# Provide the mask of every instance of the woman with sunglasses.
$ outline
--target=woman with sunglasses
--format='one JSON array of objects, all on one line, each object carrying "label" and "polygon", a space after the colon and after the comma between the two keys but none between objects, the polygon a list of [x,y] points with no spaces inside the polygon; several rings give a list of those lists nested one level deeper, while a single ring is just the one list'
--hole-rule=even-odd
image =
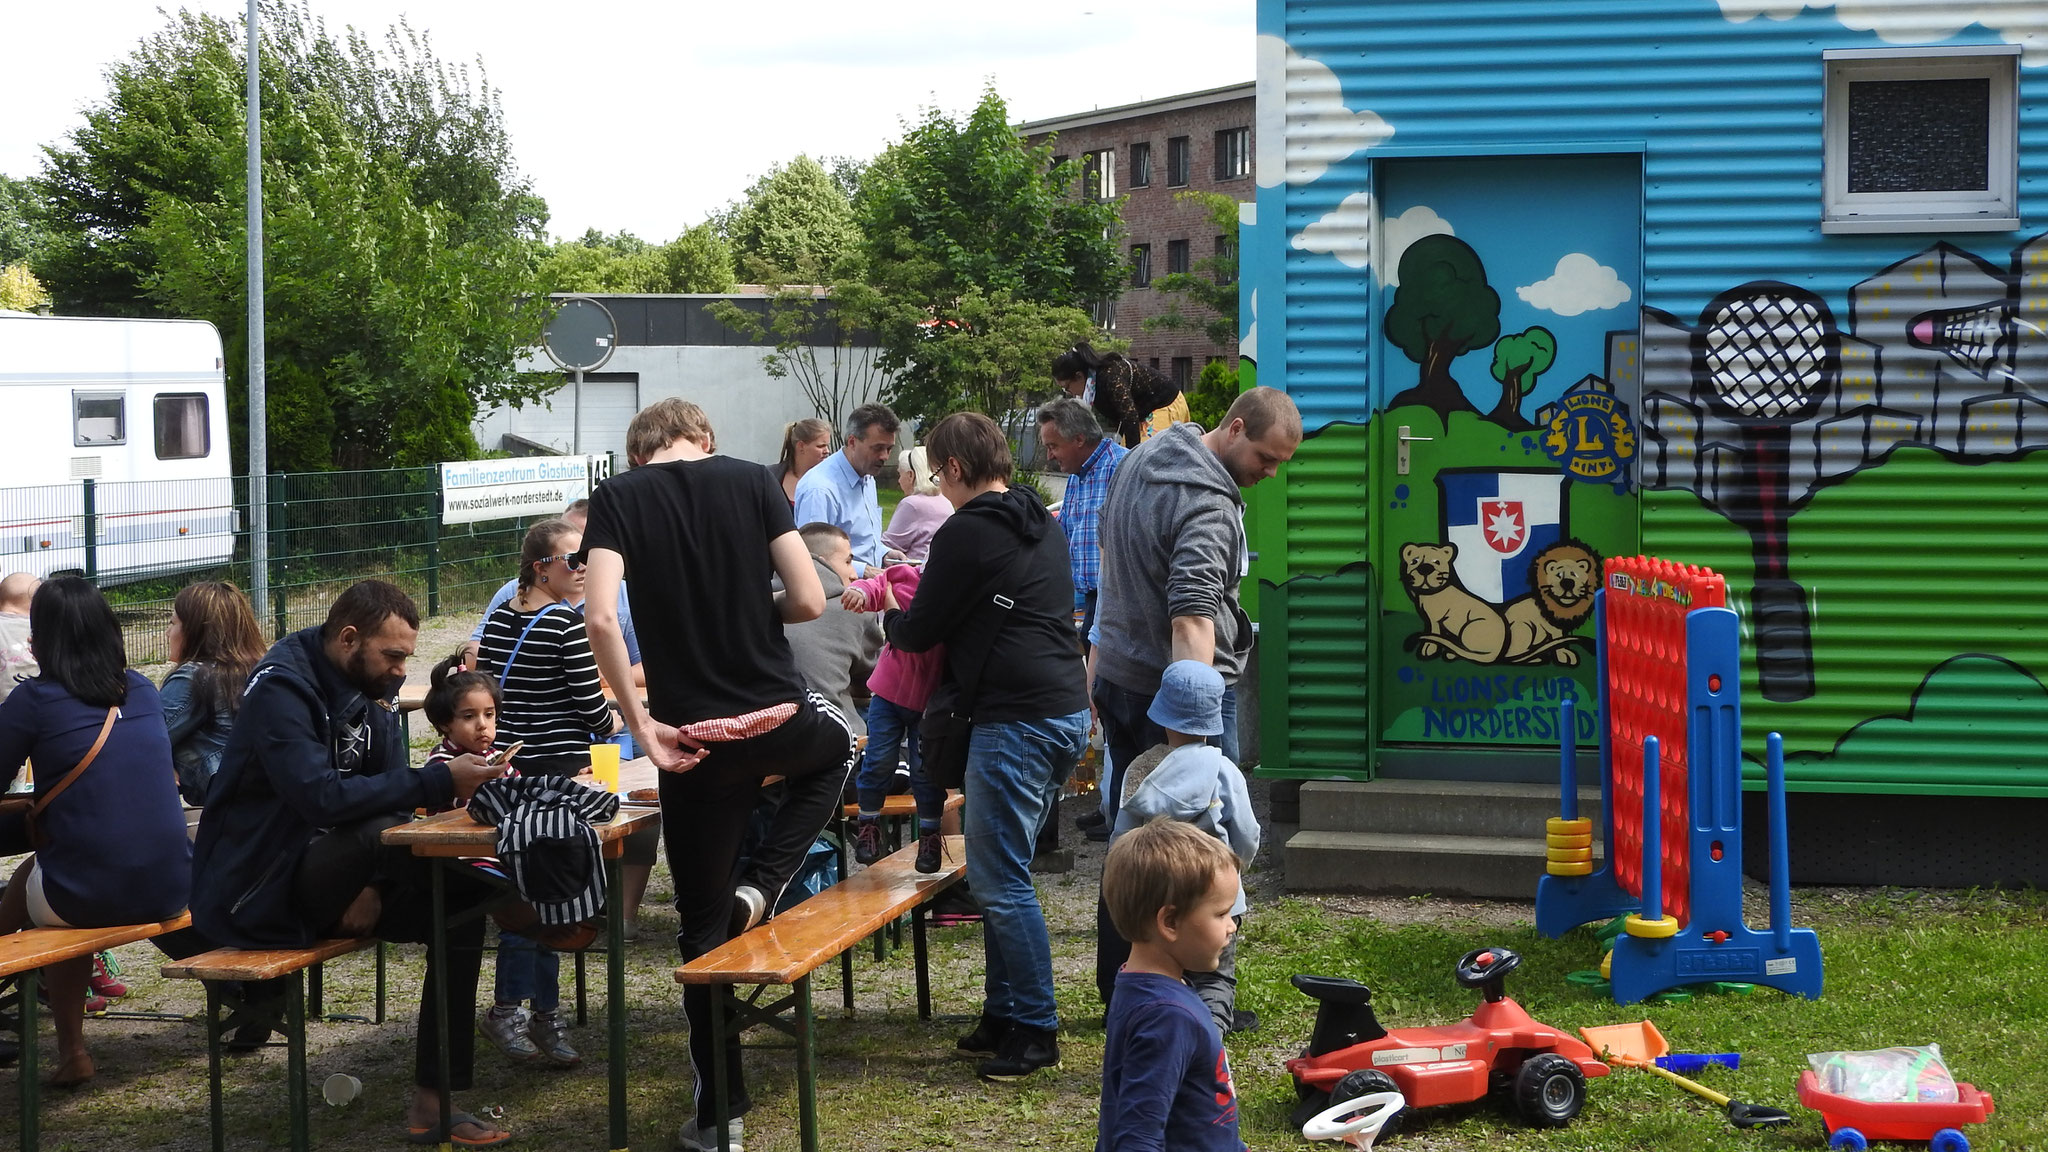
[{"label": "woman with sunglasses", "polygon": [[[606,700],[578,606],[585,597],[580,531],[565,520],[551,519],[532,525],[524,539],[516,594],[488,617],[478,652],[477,670],[499,682],[501,697],[497,712],[496,747],[524,744],[513,766],[523,775],[573,776],[589,767],[589,744],[616,733],[620,721]],[[559,955],[529,939],[501,932],[496,964],[495,1003],[478,1024],[483,1035],[517,1062],[544,1060],[564,1068],[581,1062],[559,1017]]]}]

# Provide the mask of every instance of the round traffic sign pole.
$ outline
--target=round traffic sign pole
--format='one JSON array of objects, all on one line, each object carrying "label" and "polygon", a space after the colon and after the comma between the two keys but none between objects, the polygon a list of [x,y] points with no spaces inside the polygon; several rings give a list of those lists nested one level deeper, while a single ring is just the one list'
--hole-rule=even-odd
[{"label": "round traffic sign pole", "polygon": [[572,451],[581,455],[581,392],[584,372],[599,369],[609,360],[616,343],[616,323],[611,313],[599,301],[586,297],[575,296],[565,298],[544,331],[544,347],[550,357],[564,370],[574,373]]}]

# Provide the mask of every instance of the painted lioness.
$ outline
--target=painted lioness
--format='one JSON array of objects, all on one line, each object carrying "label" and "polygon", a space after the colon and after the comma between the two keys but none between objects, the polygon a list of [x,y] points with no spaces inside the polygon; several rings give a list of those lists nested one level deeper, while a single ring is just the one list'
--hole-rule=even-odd
[{"label": "painted lioness", "polygon": [[1451,543],[1409,543],[1401,548],[1401,578],[1423,621],[1424,629],[1410,640],[1419,657],[1468,660],[1478,663],[1540,663],[1548,660],[1568,666],[1580,662],[1574,645],[1587,643],[1586,638],[1570,635],[1590,614],[1599,582],[1600,558],[1590,547],[1573,538],[1547,546],[1532,558],[1530,572],[1532,591],[1501,608],[1468,591],[1458,582],[1453,565],[1458,549]]}]

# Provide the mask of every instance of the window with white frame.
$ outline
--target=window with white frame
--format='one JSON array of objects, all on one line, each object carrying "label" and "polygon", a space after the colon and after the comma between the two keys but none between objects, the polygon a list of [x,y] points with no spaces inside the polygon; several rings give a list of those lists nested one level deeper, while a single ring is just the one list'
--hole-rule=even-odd
[{"label": "window with white frame", "polygon": [[1083,159],[1083,197],[1089,200],[1108,200],[1116,197],[1115,150],[1099,150],[1085,153]]},{"label": "window with white frame", "polygon": [[1825,161],[1823,231],[1831,233],[1876,232],[1994,231],[2017,229],[2017,45],[1941,48],[1831,50],[1825,52]]},{"label": "window with white frame", "polygon": [[1220,181],[1250,175],[1250,164],[1249,127],[1238,127],[1215,132],[1215,178]]}]

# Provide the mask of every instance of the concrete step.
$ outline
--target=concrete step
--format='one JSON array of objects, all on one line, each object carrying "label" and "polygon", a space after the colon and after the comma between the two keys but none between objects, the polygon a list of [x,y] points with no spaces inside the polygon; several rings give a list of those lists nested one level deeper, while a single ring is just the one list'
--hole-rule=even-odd
[{"label": "concrete step", "polygon": [[[1289,890],[1449,895],[1502,899],[1534,900],[1538,880],[1545,872],[1546,847],[1543,838],[1438,835],[1302,830],[1288,840],[1284,854],[1285,882]],[[1304,795],[1304,811],[1310,806]]]},{"label": "concrete step", "polygon": [[[1368,782],[1307,781],[1302,785],[1298,802],[1301,830],[1407,834],[1430,836],[1534,837],[1540,850],[1546,819],[1558,816],[1558,789],[1553,785],[1481,781],[1383,778]],[[1592,819],[1597,840],[1600,797],[1598,788],[1580,788],[1580,815]]]}]

